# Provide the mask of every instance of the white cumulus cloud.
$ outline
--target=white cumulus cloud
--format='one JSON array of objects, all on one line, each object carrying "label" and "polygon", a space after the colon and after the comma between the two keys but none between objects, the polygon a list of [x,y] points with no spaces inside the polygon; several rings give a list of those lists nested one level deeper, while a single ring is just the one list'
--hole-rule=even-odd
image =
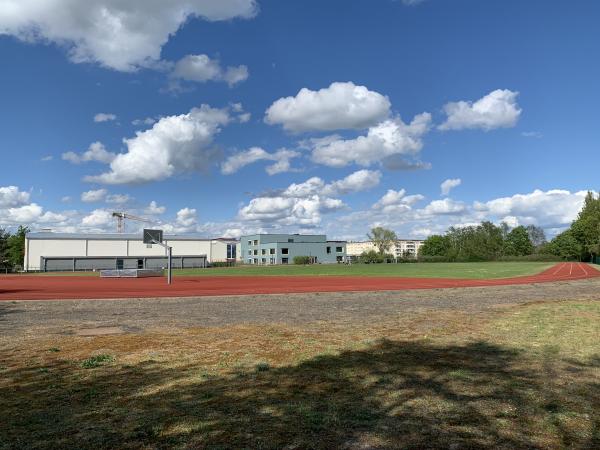
[{"label": "white cumulus cloud", "polygon": [[432,215],[457,215],[465,212],[467,209],[463,202],[453,200],[448,198],[441,200],[435,200],[431,202],[422,210],[425,214]]},{"label": "white cumulus cloud", "polygon": [[335,181],[325,186],[322,191],[323,194],[329,196],[335,196],[344,195],[355,192],[365,191],[379,185],[382,175],[380,171],[364,170],[359,170],[340,180]]},{"label": "white cumulus cloud", "polygon": [[423,113],[416,116],[410,124],[406,124],[399,118],[389,119],[369,129],[367,135],[345,140],[338,137],[331,137],[312,141],[314,145],[312,153],[312,160],[320,164],[335,167],[342,167],[352,163],[364,166],[379,163],[393,155],[409,155],[413,156],[419,153],[423,146],[422,138],[429,129],[432,116],[428,113]]},{"label": "white cumulus cloud", "polygon": [[231,87],[247,79],[249,75],[246,65],[232,66],[226,68],[222,67],[219,60],[211,58],[205,54],[199,54],[197,55],[187,55],[175,63],[171,76],[174,79],[197,82],[218,81],[224,81]]},{"label": "white cumulus cloud", "polygon": [[21,191],[17,186],[6,186],[4,187],[0,187],[0,208],[4,208],[20,206],[28,203],[30,199],[30,193]]},{"label": "white cumulus cloud", "polygon": [[458,179],[447,179],[443,182],[440,184],[441,194],[445,196],[449,195],[450,191],[454,188],[458,186],[462,183],[461,179],[456,178]]},{"label": "white cumulus cloud", "polygon": [[89,214],[83,217],[80,224],[84,227],[102,228],[107,226],[111,224],[114,220],[110,211],[101,209],[96,209]]},{"label": "white cumulus cloud", "polygon": [[273,153],[269,153],[260,147],[253,147],[247,150],[239,152],[228,157],[221,165],[221,172],[227,175],[235,173],[246,166],[261,160],[274,161],[274,164],[267,166],[266,171],[269,175],[291,171],[290,163],[291,159],[301,156],[299,152],[285,149],[281,149]]},{"label": "white cumulus cloud", "polygon": [[67,152],[62,154],[62,159],[70,162],[74,164],[80,164],[86,162],[94,161],[108,164],[112,162],[117,155],[114,153],[107,151],[103,144],[99,142],[94,142],[89,146],[88,150],[81,154],[78,154],[74,152]]},{"label": "white cumulus cloud", "polygon": [[281,124],[285,130],[294,132],[313,131],[328,131],[342,129],[361,129],[374,125],[388,116],[391,105],[387,97],[375,91],[371,91],[364,86],[358,86],[351,82],[334,82],[327,88],[315,91],[305,88],[301,89],[295,97],[279,98],[267,109],[265,119],[266,123],[274,125]]},{"label": "white cumulus cloud", "polygon": [[100,189],[96,190],[92,190],[84,192],[81,195],[81,201],[88,203],[90,203],[99,202],[104,200],[107,194],[107,190],[105,189]]},{"label": "white cumulus cloud", "polygon": [[212,145],[215,135],[221,131],[221,127],[228,124],[230,119],[227,109],[216,109],[203,104],[200,108],[193,108],[189,113],[161,118],[150,130],[136,132],[136,137],[124,140],[128,152],[116,156],[110,164],[110,171],[96,176],[86,176],[85,181],[107,184],[135,184],[163,180],[179,173],[205,170],[215,161],[219,154]]},{"label": "white cumulus cloud", "polygon": [[393,213],[401,213],[412,210],[412,206],[416,203],[424,199],[424,196],[418,194],[406,195],[406,189],[401,189],[397,191],[390,188],[373,206],[373,209],[381,211],[388,214]]},{"label": "white cumulus cloud", "polygon": [[473,206],[474,210],[487,217],[492,216],[500,218],[512,216],[520,223],[537,225],[547,228],[554,228],[568,225],[575,219],[583,204],[587,191],[572,192],[558,189],[545,191],[537,189],[530,193],[524,194],[516,194],[512,196],[499,198],[484,202],[475,202]]},{"label": "white cumulus cloud", "polygon": [[515,126],[519,118],[522,111],[517,103],[518,92],[511,91],[506,89],[496,89],[475,102],[463,101],[447,103],[444,107],[444,111],[447,116],[446,121],[438,127],[441,130],[482,129],[487,131],[498,128],[507,128]]},{"label": "white cumulus cloud", "polygon": [[110,204],[122,205],[129,202],[133,200],[133,199],[130,195],[126,194],[109,194],[111,195],[107,195],[105,201]]},{"label": "white cumulus cloud", "polygon": [[159,206],[156,201],[151,201],[149,205],[145,208],[144,213],[148,215],[159,215],[164,214],[166,210],[166,206]]},{"label": "white cumulus cloud", "polygon": [[99,123],[111,121],[117,120],[117,116],[115,114],[107,113],[99,113],[94,116],[94,122]]},{"label": "white cumulus cloud", "polygon": [[151,117],[147,117],[143,119],[136,119],[131,122],[134,126],[147,125],[153,125],[156,121],[156,119]]},{"label": "white cumulus cloud", "polygon": [[283,190],[273,195],[254,198],[238,211],[238,219],[242,221],[260,222],[266,226],[299,226],[312,227],[317,226],[321,223],[323,215],[348,208],[342,200],[334,197],[356,192],[367,190],[380,183],[381,173],[377,171],[360,170],[342,179],[327,184],[320,177],[313,177],[301,183],[293,183]]},{"label": "white cumulus cloud", "polygon": [[209,21],[218,21],[253,17],[257,12],[256,0],[172,0],[168,1],[130,0],[96,0],[91,2],[78,0],[3,0],[0,4],[0,34],[8,34],[27,42],[53,43],[67,49],[70,60],[76,63],[98,63],[103,66],[120,71],[133,71],[141,67],[153,67],[159,62],[163,45],[190,19],[197,18]]}]

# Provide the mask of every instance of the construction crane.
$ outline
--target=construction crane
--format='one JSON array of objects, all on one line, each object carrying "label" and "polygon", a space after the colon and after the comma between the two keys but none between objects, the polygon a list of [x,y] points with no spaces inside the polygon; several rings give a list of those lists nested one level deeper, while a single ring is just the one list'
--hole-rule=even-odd
[{"label": "construction crane", "polygon": [[111,215],[117,219],[117,233],[123,233],[125,229],[125,219],[132,220],[140,222],[149,223],[154,223],[154,221],[149,219],[144,218],[123,212],[113,212]]}]

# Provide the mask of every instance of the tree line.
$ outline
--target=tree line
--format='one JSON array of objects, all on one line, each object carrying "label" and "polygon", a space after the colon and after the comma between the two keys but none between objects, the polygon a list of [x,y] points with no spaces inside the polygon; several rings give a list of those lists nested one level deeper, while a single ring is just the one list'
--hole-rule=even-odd
[{"label": "tree line", "polygon": [[569,228],[547,242],[543,229],[533,225],[515,227],[511,229],[505,222],[498,226],[486,220],[478,225],[463,227],[452,227],[443,235],[433,235],[427,238],[420,250],[420,258],[453,261],[485,261],[512,258],[521,258],[542,259],[553,257],[562,259],[587,261],[594,260],[600,255],[600,193],[596,198],[592,192],[588,192],[582,209]]},{"label": "tree line", "polygon": [[25,249],[25,235],[30,231],[28,227],[20,226],[15,233],[11,233],[4,228],[0,228],[0,271],[11,271],[21,269],[23,264]]}]

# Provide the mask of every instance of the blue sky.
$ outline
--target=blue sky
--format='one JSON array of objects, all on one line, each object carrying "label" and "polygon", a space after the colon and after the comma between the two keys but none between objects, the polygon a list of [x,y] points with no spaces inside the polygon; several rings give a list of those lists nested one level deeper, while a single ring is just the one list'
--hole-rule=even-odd
[{"label": "blue sky", "polygon": [[[385,225],[408,237],[424,237],[450,226],[486,221],[541,225],[551,235],[574,219],[587,189],[596,189],[600,162],[598,116],[600,65],[598,61],[600,4],[594,1],[367,0],[315,1],[236,0],[149,2],[141,0],[97,0],[92,8],[76,0],[0,0],[0,106],[2,166],[0,182],[0,226],[11,228],[23,222],[34,229],[50,228],[56,231],[113,231],[112,210],[123,210],[149,218],[169,232],[235,236],[254,231],[326,232],[334,238],[361,239],[372,225]],[[131,232],[141,225],[130,223]]]}]

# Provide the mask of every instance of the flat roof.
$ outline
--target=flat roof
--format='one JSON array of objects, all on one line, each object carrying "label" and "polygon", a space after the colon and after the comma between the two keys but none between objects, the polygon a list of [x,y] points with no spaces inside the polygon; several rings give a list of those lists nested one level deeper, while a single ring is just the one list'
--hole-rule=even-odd
[{"label": "flat roof", "polygon": [[[422,239],[408,239],[401,238],[397,239],[397,242],[404,242],[408,241],[419,242],[423,242],[426,240]],[[366,244],[374,242],[372,241],[347,241],[348,243],[361,244]]]},{"label": "flat roof", "polygon": [[[142,234],[130,233],[65,233],[43,232],[35,232],[33,233],[27,233],[26,237],[27,239],[38,240],[50,239],[55,240],[76,240],[80,239],[97,240],[142,240]],[[169,235],[165,234],[163,239],[171,241],[213,241],[217,240],[231,242],[238,242],[238,240],[233,238],[208,238],[204,236],[196,235]]]},{"label": "flat roof", "polygon": [[318,237],[326,237],[326,234],[314,234],[286,233],[257,233],[255,234],[250,234],[241,236],[240,239],[257,236],[297,236]]}]

